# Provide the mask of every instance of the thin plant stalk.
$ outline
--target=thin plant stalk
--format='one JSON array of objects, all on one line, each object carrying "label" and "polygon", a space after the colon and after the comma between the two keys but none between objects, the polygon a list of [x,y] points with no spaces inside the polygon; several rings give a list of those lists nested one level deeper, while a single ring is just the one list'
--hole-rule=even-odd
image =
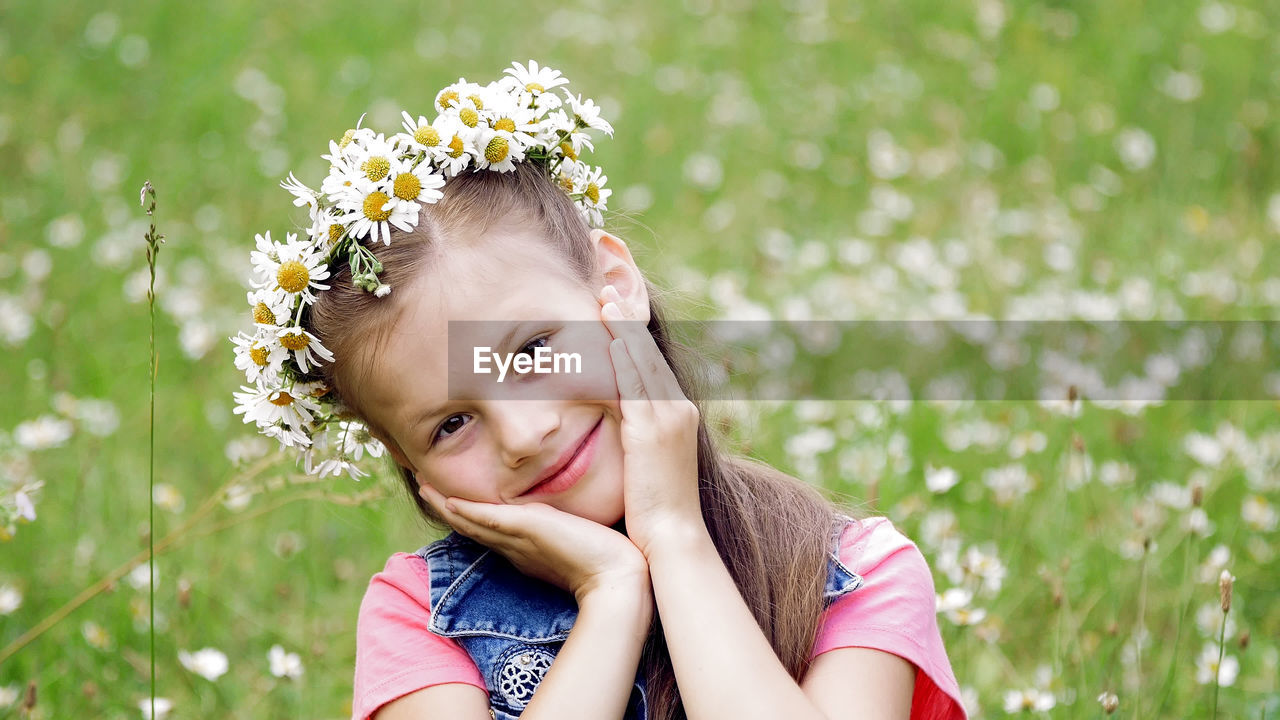
[{"label": "thin plant stalk", "polygon": [[156,207],[156,193],[149,180],[144,182],[140,195],[140,204],[144,206],[150,222],[145,238],[147,244],[146,255],[150,273],[150,281],[147,295],[150,319],[149,403],[150,407],[149,432],[149,487],[148,492],[149,516],[148,529],[149,607],[150,681],[150,717],[155,717],[156,678],[155,667],[155,602],[154,527],[155,521],[154,481],[155,431],[155,384],[158,367],[158,356],[155,344],[155,276],[159,249],[164,239],[163,235],[157,233],[154,221],[154,211]]},{"label": "thin plant stalk", "polygon": [[1145,613],[1147,582],[1147,569],[1151,543],[1151,538],[1145,538],[1143,542],[1143,553],[1140,568],[1140,580],[1135,637],[1136,648],[1137,690],[1134,694],[1134,718],[1141,718],[1142,678],[1143,674],[1142,663],[1143,637],[1145,630]]}]

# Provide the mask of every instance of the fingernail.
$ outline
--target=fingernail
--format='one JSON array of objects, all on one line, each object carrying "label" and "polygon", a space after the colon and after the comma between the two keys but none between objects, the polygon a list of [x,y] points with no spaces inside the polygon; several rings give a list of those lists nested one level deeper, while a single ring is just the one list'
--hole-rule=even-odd
[{"label": "fingernail", "polygon": [[606,300],[616,302],[621,302],[621,296],[613,285],[606,285],[603,291],[603,294]]},{"label": "fingernail", "polygon": [[610,302],[603,305],[602,312],[605,317],[614,320],[621,319],[622,315],[617,305],[612,302]]}]

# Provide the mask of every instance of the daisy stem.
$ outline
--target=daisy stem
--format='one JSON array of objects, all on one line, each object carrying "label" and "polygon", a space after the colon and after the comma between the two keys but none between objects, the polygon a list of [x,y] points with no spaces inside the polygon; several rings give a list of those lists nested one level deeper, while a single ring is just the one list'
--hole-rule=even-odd
[{"label": "daisy stem", "polygon": [[143,236],[147,243],[146,256],[150,273],[150,282],[147,295],[150,319],[149,347],[150,351],[149,374],[150,378],[149,395],[150,414],[149,429],[149,485],[148,496],[149,510],[148,533],[149,638],[150,654],[150,716],[155,718],[156,677],[155,670],[155,572],[154,560],[155,554],[154,531],[155,504],[154,499],[155,413],[155,382],[158,369],[158,357],[155,345],[155,279],[159,248],[165,237],[157,233],[154,221],[154,211],[156,207],[156,193],[149,180],[144,182],[140,195],[140,204],[146,207],[146,213],[150,221],[148,232]]}]

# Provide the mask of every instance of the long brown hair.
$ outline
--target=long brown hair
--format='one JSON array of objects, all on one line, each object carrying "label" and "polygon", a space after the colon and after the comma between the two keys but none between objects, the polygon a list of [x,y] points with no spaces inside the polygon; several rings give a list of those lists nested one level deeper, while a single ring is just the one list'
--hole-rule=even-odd
[{"label": "long brown hair", "polygon": [[[816,488],[753,459],[723,452],[709,432],[704,418],[699,424],[697,444],[701,511],[711,538],[750,610],[789,674],[799,682],[806,672],[821,612],[828,543],[836,509]],[[380,278],[394,289],[430,269],[446,245],[483,235],[489,228],[508,222],[535,229],[563,259],[571,275],[587,285],[597,269],[588,226],[571,200],[541,169],[529,163],[518,163],[514,172],[467,172],[447,182],[441,202],[424,206],[414,232],[396,233],[390,245],[370,244],[384,268]],[[370,422],[361,405],[362,380],[370,371],[369,360],[397,317],[396,293],[382,299],[352,285],[349,266],[331,267],[330,289],[319,293],[304,322],[336,358],[320,368],[320,374],[355,418]],[[685,717],[659,617],[655,614],[642,657],[650,716],[658,720],[677,720]],[[648,329],[686,395],[703,410],[690,362],[694,352],[671,338],[659,300],[660,290],[645,280],[651,302]],[[409,496],[429,524],[447,527],[419,496],[416,478],[408,468],[397,467]]]}]

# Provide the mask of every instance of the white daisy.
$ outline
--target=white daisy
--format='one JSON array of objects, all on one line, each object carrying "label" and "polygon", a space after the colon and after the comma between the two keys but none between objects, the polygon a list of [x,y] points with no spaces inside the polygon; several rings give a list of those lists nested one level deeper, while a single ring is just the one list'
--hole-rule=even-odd
[{"label": "white daisy", "polygon": [[476,136],[476,147],[481,149],[481,153],[476,159],[476,169],[487,169],[502,172],[509,172],[515,169],[515,162],[523,160],[525,153],[525,147],[512,133],[505,130],[500,130],[484,128]]},{"label": "white daisy", "polygon": [[366,425],[356,421],[340,421],[338,437],[342,440],[342,453],[357,461],[361,459],[366,451],[372,457],[382,457],[386,447],[370,433]]},{"label": "white daisy", "polygon": [[576,160],[584,147],[594,152],[594,146],[589,135],[580,128],[572,117],[563,110],[556,110],[549,114],[543,124],[543,131],[541,144],[549,148],[558,147],[565,156]]},{"label": "white daisy", "polygon": [[589,169],[578,176],[575,181],[575,190],[582,195],[575,197],[575,201],[587,216],[594,227],[601,227],[603,223],[602,213],[607,209],[607,201],[613,190],[604,188],[607,178],[601,167],[583,166]]},{"label": "white daisy", "polygon": [[584,100],[579,96],[575,96],[564,88],[563,92],[577,122],[581,126],[600,130],[612,137],[614,131],[611,125],[600,117],[600,109],[590,97]]},{"label": "white daisy", "polygon": [[430,162],[422,161],[415,166],[410,161],[397,161],[392,168],[391,177],[392,184],[391,201],[400,205],[410,205],[415,213],[419,209],[416,203],[420,202],[429,204],[437,202],[444,196],[441,190],[445,183],[444,176],[435,172]]},{"label": "white daisy", "polygon": [[539,95],[557,86],[566,84],[570,81],[561,75],[560,71],[547,67],[540,68],[537,62],[531,59],[526,67],[516,62],[512,62],[512,67],[504,70],[506,74],[518,81],[520,88],[535,95]]},{"label": "white daisy", "polygon": [[295,196],[294,205],[297,207],[307,206],[314,212],[318,205],[318,194],[313,190],[303,184],[290,172],[288,178],[280,183],[281,186]]},{"label": "white daisy", "polygon": [[296,362],[303,373],[309,372],[310,366],[318,366],[317,356],[327,362],[332,362],[333,358],[332,352],[325,348],[316,337],[301,327],[293,326],[279,328],[276,335],[279,343],[284,349],[293,353]]},{"label": "white daisy", "polygon": [[306,473],[320,477],[332,476],[336,477],[345,472],[352,479],[358,481],[363,477],[367,477],[368,473],[360,469],[354,462],[342,457],[333,457],[327,458],[316,464],[312,452],[306,452],[304,456],[304,469]]},{"label": "white daisy", "polygon": [[462,100],[469,97],[479,98],[484,91],[483,87],[475,83],[471,83],[460,77],[457,82],[447,86],[438,93],[435,99],[435,107],[441,112],[460,107]]},{"label": "white daisy", "polygon": [[260,383],[253,387],[241,386],[244,392],[232,394],[238,404],[232,413],[245,415],[245,422],[256,422],[264,431],[277,424],[282,423],[292,430],[302,433],[310,430],[313,419],[313,413],[318,413],[322,410],[314,399],[301,393],[289,392],[295,388],[286,389],[266,386]]},{"label": "white daisy", "polygon": [[284,677],[295,679],[301,676],[304,671],[299,654],[286,652],[279,644],[272,646],[268,652],[269,668],[272,675],[276,677]]},{"label": "white daisy", "polygon": [[287,447],[293,447],[306,448],[311,445],[310,428],[306,427],[295,428],[281,423],[273,425],[259,425],[262,434],[270,438],[274,438],[283,445]]},{"label": "white daisy", "polygon": [[248,303],[251,308],[252,318],[256,326],[273,330],[278,326],[284,324],[291,316],[294,305],[290,297],[282,297],[265,288],[249,291],[246,296]]},{"label": "white daisy", "polygon": [[434,121],[428,121],[426,117],[419,115],[416,120],[407,111],[401,111],[404,121],[402,125],[405,129],[405,134],[399,134],[394,137],[400,140],[399,146],[409,148],[418,152],[425,152],[434,157],[440,150],[445,135],[436,125],[443,116],[437,116]]},{"label": "white daisy", "polygon": [[227,672],[229,666],[227,656],[219,650],[212,648],[204,648],[194,653],[183,650],[179,650],[179,660],[184,667],[193,673],[198,674],[211,681],[215,681]]},{"label": "white daisy", "polygon": [[479,154],[471,135],[457,118],[442,114],[433,125],[441,132],[441,144],[434,159],[434,164],[447,177],[453,177],[466,169]]},{"label": "white daisy", "polygon": [[273,335],[252,337],[240,332],[237,337],[231,338],[235,345],[235,366],[242,371],[250,382],[272,384],[279,382],[282,365],[289,353]]},{"label": "white daisy", "polygon": [[311,242],[317,250],[326,253],[339,243],[346,232],[347,228],[339,222],[339,218],[331,210],[326,208],[313,213],[312,225],[308,230]]},{"label": "white daisy", "polygon": [[267,276],[256,287],[268,289],[279,301],[292,300],[291,296],[300,296],[305,303],[315,303],[315,297],[311,290],[328,290],[330,286],[319,282],[330,275],[323,253],[316,250],[311,243],[298,241],[296,234],[288,233],[286,243],[274,245],[274,260],[266,253],[258,254],[255,260],[259,274]]},{"label": "white daisy", "polygon": [[356,192],[340,201],[337,207],[342,214],[338,221],[349,229],[351,236],[357,239],[369,238],[374,241],[381,239],[385,245],[390,245],[390,227],[394,226],[405,232],[411,231],[418,221],[417,206],[399,205],[392,200],[389,187],[375,185],[366,181],[356,183]]}]

